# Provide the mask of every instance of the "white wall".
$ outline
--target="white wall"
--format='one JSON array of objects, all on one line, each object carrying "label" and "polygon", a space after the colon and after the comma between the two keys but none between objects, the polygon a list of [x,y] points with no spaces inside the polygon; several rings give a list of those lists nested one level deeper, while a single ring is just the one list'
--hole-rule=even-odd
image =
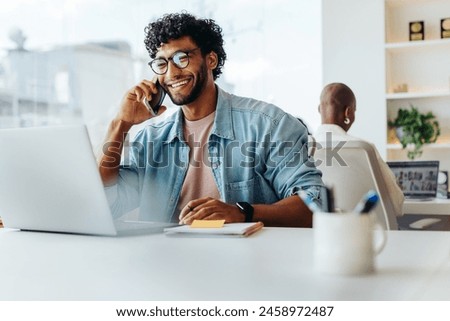
[{"label": "white wall", "polygon": [[323,67],[323,84],[334,82],[342,82],[351,87],[357,97],[357,105],[356,120],[349,133],[374,143],[384,158],[386,153],[386,133],[387,127],[385,97],[385,73],[384,40],[385,31],[384,20],[384,0],[363,1],[359,0],[322,0]]}]

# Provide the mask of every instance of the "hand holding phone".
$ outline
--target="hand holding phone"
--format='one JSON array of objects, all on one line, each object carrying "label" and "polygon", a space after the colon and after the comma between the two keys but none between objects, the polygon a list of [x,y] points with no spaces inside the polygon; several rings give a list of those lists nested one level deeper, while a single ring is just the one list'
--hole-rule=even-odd
[{"label": "hand holding phone", "polygon": [[158,81],[156,82],[157,90],[158,90],[157,94],[152,97],[151,101],[149,101],[144,97],[143,101],[145,105],[149,111],[152,115],[152,116],[156,116],[158,113],[159,109],[161,106],[166,95],[165,91]]}]

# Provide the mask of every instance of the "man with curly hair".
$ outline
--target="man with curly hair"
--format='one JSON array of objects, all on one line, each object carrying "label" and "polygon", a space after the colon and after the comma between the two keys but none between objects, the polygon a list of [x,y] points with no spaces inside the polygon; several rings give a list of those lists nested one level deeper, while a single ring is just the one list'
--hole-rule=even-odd
[{"label": "man with curly hair", "polygon": [[[188,13],[166,14],[146,27],[145,45],[152,60],[149,64],[156,76],[153,80],[143,80],[124,95],[119,112],[109,127],[103,154],[99,161],[99,169],[112,210],[116,217],[138,207],[141,219],[189,224],[198,219],[224,219],[227,223],[261,221],[267,226],[292,226],[307,227],[312,225],[312,213],[296,194],[301,190],[305,190],[314,202],[319,202],[319,190],[322,185],[321,174],[307,158],[307,129],[299,124],[297,119],[270,104],[252,99],[235,96],[225,92],[214,83],[220,75],[226,59],[221,28],[212,19],[199,19]],[[163,120],[151,122],[137,134],[135,140],[128,146],[125,139],[131,127],[154,117],[143,100],[153,101],[158,93],[156,82],[160,84],[175,105],[181,106],[177,112]],[[162,106],[156,117],[167,109]]]}]

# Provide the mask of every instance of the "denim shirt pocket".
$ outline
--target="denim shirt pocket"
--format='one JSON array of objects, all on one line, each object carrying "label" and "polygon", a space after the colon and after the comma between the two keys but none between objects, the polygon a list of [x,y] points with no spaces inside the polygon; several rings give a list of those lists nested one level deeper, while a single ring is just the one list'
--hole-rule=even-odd
[{"label": "denim shirt pocket", "polygon": [[225,184],[226,200],[229,204],[231,202],[246,201],[252,203],[256,202],[255,196],[258,192],[259,188],[258,180],[254,178],[253,179],[242,181],[229,183]]}]

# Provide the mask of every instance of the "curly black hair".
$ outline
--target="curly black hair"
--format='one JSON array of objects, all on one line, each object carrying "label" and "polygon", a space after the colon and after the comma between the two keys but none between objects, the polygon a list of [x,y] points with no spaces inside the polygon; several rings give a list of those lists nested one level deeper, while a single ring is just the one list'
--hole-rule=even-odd
[{"label": "curly black hair", "polygon": [[213,51],[218,55],[218,65],[213,71],[213,76],[215,81],[221,74],[226,58],[226,54],[223,45],[222,28],[216,24],[214,20],[210,19],[199,19],[188,13],[183,12],[179,13],[166,14],[156,21],[150,23],[144,29],[146,36],[144,42],[147,50],[151,58],[155,59],[158,49],[162,43],[166,44],[171,40],[175,40],[188,35],[197,45],[200,48],[203,55]]}]

